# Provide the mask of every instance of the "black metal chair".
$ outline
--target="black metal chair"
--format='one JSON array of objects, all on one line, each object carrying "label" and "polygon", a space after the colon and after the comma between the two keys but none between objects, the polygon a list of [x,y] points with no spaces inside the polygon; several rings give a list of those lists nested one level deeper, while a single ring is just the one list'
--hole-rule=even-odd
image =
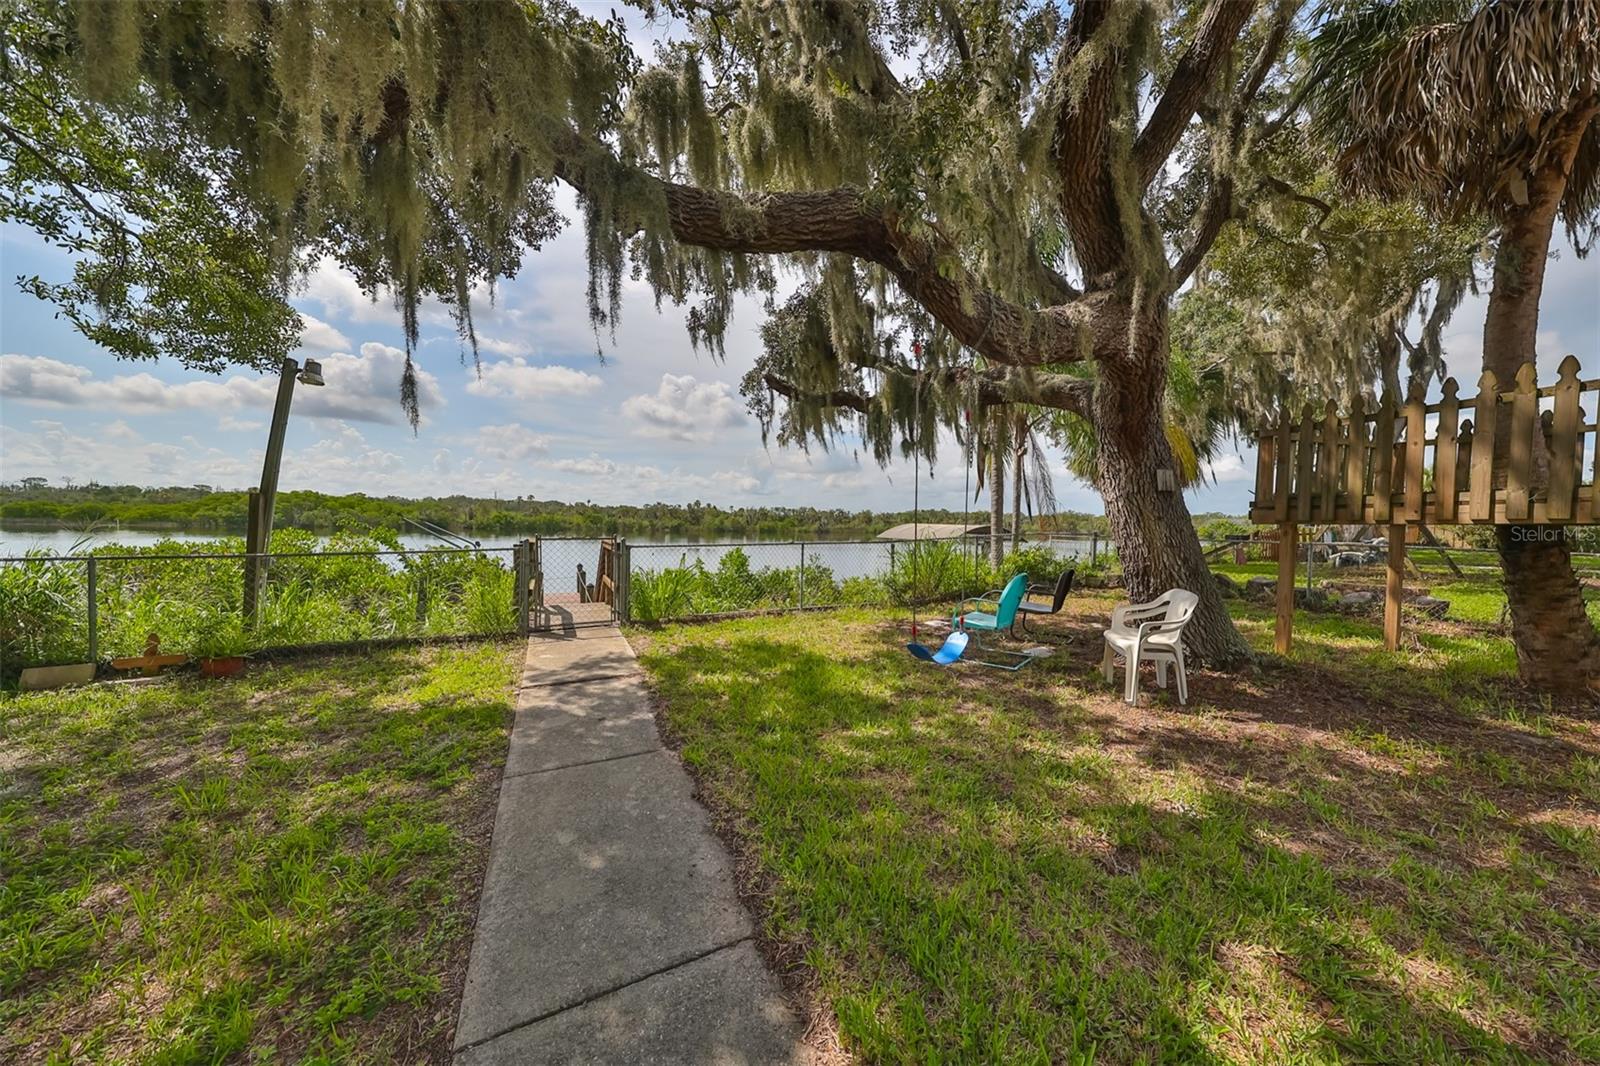
[{"label": "black metal chair", "polygon": [[[1017,618],[1025,631],[1028,615],[1052,615],[1059,612],[1072,588],[1075,572],[1075,568],[1068,568],[1062,573],[1053,590],[1046,584],[1030,584],[1027,588],[1024,598],[1017,608]],[[1050,604],[1030,602],[1032,596],[1052,596]]]}]

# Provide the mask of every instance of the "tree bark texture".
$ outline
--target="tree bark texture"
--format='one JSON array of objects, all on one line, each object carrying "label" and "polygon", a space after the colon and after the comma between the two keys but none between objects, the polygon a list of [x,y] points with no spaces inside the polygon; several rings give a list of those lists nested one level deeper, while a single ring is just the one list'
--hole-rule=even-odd
[{"label": "tree bark texture", "polygon": [[[1581,693],[1600,683],[1600,637],[1586,615],[1581,585],[1571,565],[1570,548],[1560,527],[1502,526],[1495,528],[1520,675],[1527,684],[1549,692]],[[1554,222],[1566,184],[1566,161],[1556,161],[1534,177],[1527,205],[1515,209],[1505,220],[1495,258],[1494,278],[1484,329],[1483,366],[1494,373],[1502,390],[1510,388],[1519,367],[1536,356],[1540,296]],[[1548,461],[1543,434],[1534,434],[1536,482],[1548,477]],[[1496,444],[1503,463],[1510,439],[1510,409],[1502,407]]]},{"label": "tree bark texture", "polygon": [[1158,490],[1158,469],[1177,470],[1161,418],[1166,346],[1166,304],[1145,308],[1137,329],[1138,349],[1098,361],[1101,372],[1096,391],[1096,424],[1099,429],[1099,486],[1129,596],[1134,602],[1147,602],[1176,587],[1198,595],[1199,609],[1184,631],[1185,644],[1197,658],[1214,666],[1229,667],[1251,659],[1251,651],[1231,621],[1219,587],[1207,564],[1181,491]]}]

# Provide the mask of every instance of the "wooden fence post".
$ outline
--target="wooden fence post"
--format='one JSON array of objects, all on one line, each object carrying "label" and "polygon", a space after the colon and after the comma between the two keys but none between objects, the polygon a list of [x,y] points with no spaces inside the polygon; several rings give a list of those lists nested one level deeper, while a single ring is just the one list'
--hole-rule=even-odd
[{"label": "wooden fence post", "polygon": [[1529,361],[1518,368],[1512,399],[1509,450],[1509,464],[1506,487],[1506,519],[1511,522],[1524,522],[1531,518],[1534,437],[1538,430],[1538,401],[1534,365]]},{"label": "wooden fence post", "polygon": [[1452,377],[1444,382],[1437,429],[1434,462],[1434,491],[1438,502],[1437,519],[1442,525],[1455,523],[1457,508],[1457,467],[1459,455],[1458,434],[1460,426],[1457,381]]},{"label": "wooden fence post", "polygon": [[1555,387],[1548,501],[1548,517],[1552,520],[1570,521],[1574,514],[1582,455],[1579,400],[1580,384],[1578,379],[1579,363],[1570,353],[1560,364],[1558,381]]},{"label": "wooden fence post", "polygon": [[1298,525],[1292,521],[1279,524],[1278,559],[1278,573],[1276,591],[1275,651],[1282,656],[1288,654],[1292,643],[1295,574],[1298,551]]},{"label": "wooden fence post", "polygon": [[1398,651],[1401,629],[1401,612],[1404,589],[1404,571],[1406,552],[1406,525],[1397,523],[1388,526],[1388,563],[1385,594],[1384,633],[1386,650]]}]

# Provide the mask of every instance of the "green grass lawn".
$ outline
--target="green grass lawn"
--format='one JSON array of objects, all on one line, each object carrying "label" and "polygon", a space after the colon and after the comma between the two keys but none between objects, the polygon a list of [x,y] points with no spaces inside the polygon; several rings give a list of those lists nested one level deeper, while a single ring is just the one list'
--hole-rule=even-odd
[{"label": "green grass lawn", "polygon": [[[1185,710],[1160,693],[1129,709],[1097,678],[1098,632],[1113,598],[1086,593],[1035,636],[1057,652],[1016,675],[966,666],[941,671],[904,654],[905,620],[863,611],[670,627],[633,634],[662,700],[662,716],[736,849],[761,908],[766,946],[846,1048],[868,1061],[1138,1062],[1580,1062],[1600,1058],[1600,725],[1521,694],[1509,647],[1497,636],[1450,621],[1418,626],[1402,655],[1385,655],[1375,622],[1302,614],[1294,656],[1240,676],[1197,672]],[[1260,648],[1272,639],[1269,610],[1238,604],[1240,626]]]},{"label": "green grass lawn", "polygon": [[[1415,568],[1407,567],[1406,584],[1409,592],[1426,592],[1450,602],[1447,618],[1468,622],[1498,624],[1507,602],[1502,583],[1502,573],[1492,554],[1460,555],[1456,558],[1462,572],[1459,576],[1444,565],[1437,553],[1425,547],[1412,547],[1407,556]],[[1311,574],[1315,587],[1341,591],[1360,589],[1383,590],[1387,575],[1384,564],[1335,569],[1325,564],[1317,564]],[[1213,562],[1212,571],[1224,574],[1241,584],[1253,577],[1277,578],[1277,562],[1257,560],[1245,563]],[[1600,626],[1600,587],[1587,587],[1585,596],[1591,618]],[[1580,574],[1593,580],[1593,556],[1577,557]],[[1297,584],[1303,586],[1307,578],[1303,561],[1295,574]]]},{"label": "green grass lawn", "polygon": [[0,697],[0,1062],[216,1062],[447,1061],[504,754],[520,646],[506,643],[355,654],[257,668],[238,681],[171,679],[147,686],[108,686]]}]

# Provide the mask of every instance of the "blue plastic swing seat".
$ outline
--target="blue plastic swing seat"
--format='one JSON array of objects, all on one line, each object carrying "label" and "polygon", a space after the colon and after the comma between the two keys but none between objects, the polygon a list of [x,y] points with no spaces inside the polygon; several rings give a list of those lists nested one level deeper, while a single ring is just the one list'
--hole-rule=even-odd
[{"label": "blue plastic swing seat", "polygon": [[957,630],[951,634],[936,653],[923,644],[913,642],[906,645],[907,649],[914,657],[940,665],[948,665],[959,659],[966,649],[969,639],[967,632]]}]

